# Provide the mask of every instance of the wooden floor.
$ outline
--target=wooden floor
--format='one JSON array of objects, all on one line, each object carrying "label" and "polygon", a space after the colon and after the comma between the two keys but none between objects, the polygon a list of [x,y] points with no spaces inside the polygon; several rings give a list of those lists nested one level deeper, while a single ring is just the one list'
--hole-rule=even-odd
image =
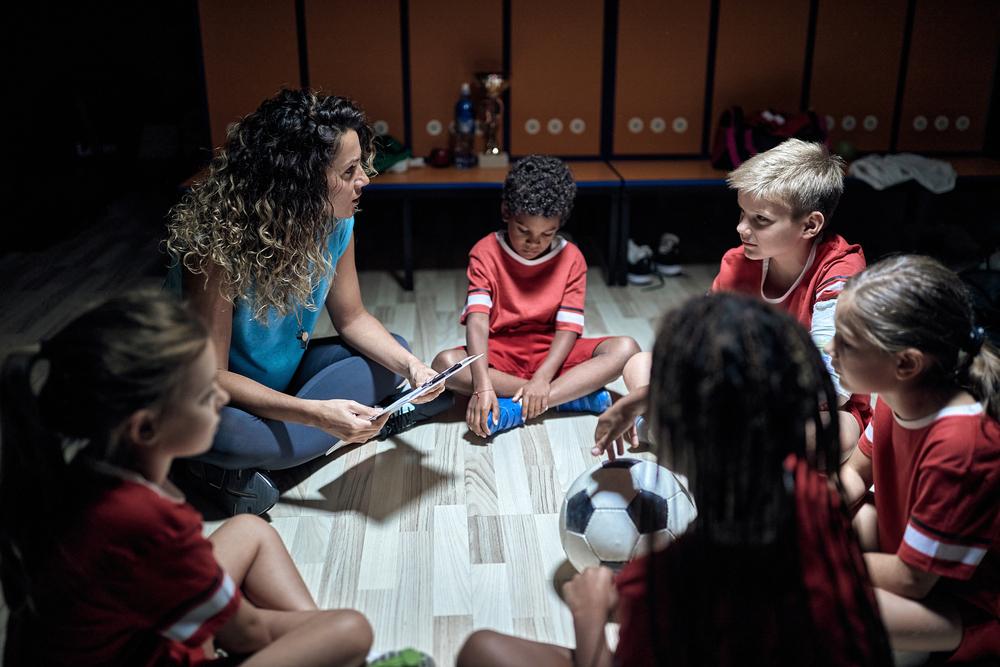
[{"label": "wooden floor", "polygon": [[[440,665],[451,665],[463,639],[475,628],[490,628],[569,646],[573,644],[572,620],[556,592],[556,584],[572,573],[559,543],[558,514],[566,487],[595,460],[590,454],[595,416],[546,416],[537,423],[500,435],[487,445],[468,431],[457,409],[446,420],[420,425],[390,441],[369,443],[336,453],[311,466],[313,473],[287,491],[270,515],[321,607],[353,607],[366,614],[375,630],[375,650],[412,646],[433,654]],[[52,332],[94,300],[136,284],[159,285],[154,238],[124,234],[118,225],[39,254],[8,255],[0,260],[0,355]],[[458,318],[465,296],[465,277],[461,270],[417,271],[414,292],[403,292],[389,273],[360,273],[366,307],[391,330],[409,339],[417,356],[429,361],[438,350],[465,342]],[[607,287],[598,270],[589,271],[586,316],[586,335],[620,334],[633,336],[645,350],[650,348],[659,314],[691,295],[706,292],[717,266],[688,266],[683,276],[668,278],[662,288]],[[328,319],[323,319],[316,336],[332,332]],[[620,379],[610,388],[623,391]],[[206,533],[219,525],[210,521]]]}]

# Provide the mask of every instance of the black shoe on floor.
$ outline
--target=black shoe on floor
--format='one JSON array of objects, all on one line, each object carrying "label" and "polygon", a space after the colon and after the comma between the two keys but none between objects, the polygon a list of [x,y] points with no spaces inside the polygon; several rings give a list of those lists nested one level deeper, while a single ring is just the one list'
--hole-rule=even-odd
[{"label": "black shoe on floor", "polygon": [[670,233],[664,233],[661,236],[657,252],[653,255],[652,259],[653,265],[657,273],[664,276],[674,276],[681,275],[682,269],[680,262],[680,240],[677,235]]},{"label": "black shoe on floor", "polygon": [[[424,421],[450,408],[454,402],[454,395],[446,389],[443,393],[431,401],[421,404],[406,403],[393,414],[389,418],[377,436],[378,440],[384,440],[407,430],[416,424]],[[391,396],[381,402],[387,405],[393,401]]]},{"label": "black shoe on floor", "polygon": [[260,470],[253,469],[235,470],[228,470],[212,465],[196,461],[187,461],[187,471],[191,476],[203,482],[200,492],[211,498],[225,512],[230,516],[243,513],[263,515],[277,503],[280,493],[277,487],[267,474]]}]

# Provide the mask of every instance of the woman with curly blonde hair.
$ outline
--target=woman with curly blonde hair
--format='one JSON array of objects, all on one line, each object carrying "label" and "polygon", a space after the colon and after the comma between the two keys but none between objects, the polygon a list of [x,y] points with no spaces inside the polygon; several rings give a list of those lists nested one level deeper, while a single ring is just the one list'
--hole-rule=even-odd
[{"label": "woman with curly blonde hair", "polygon": [[[392,418],[369,419],[378,412],[371,406],[392,393],[403,379],[416,386],[436,373],[411,353],[402,337],[392,335],[363,306],[357,277],[353,236],[354,216],[363,187],[367,186],[373,157],[372,132],[363,113],[350,99],[285,89],[229,129],[226,143],[211,162],[207,177],[196,185],[171,212],[166,247],[174,262],[168,281],[183,294],[208,324],[217,353],[219,384],[231,395],[211,450],[189,469],[212,487],[229,513],[264,513],[278,500],[278,491],[264,471],[291,467],[325,454],[335,442],[358,443],[399,430],[447,406],[445,398]],[[333,338],[309,340],[323,304],[339,335]],[[438,397],[440,390],[424,396],[426,402]]]}]

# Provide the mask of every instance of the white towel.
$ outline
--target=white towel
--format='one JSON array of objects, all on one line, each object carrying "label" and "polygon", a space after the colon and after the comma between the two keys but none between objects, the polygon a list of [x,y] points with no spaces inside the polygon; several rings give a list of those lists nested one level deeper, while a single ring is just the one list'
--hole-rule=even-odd
[{"label": "white towel", "polygon": [[954,189],[957,175],[953,167],[947,162],[909,153],[884,155],[870,155],[852,162],[847,173],[867,183],[877,190],[882,190],[902,182],[913,179],[933,193],[940,194]]}]

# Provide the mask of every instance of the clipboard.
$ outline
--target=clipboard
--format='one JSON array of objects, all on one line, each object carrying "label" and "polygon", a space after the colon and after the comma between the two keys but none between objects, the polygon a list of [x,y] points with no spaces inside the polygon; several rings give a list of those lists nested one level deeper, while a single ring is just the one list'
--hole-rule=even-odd
[{"label": "clipboard", "polygon": [[483,354],[478,354],[469,356],[431,378],[419,386],[410,390],[399,397],[389,405],[380,409],[378,413],[370,418],[372,422],[385,414],[394,412],[404,404],[418,398],[483,356]]}]

